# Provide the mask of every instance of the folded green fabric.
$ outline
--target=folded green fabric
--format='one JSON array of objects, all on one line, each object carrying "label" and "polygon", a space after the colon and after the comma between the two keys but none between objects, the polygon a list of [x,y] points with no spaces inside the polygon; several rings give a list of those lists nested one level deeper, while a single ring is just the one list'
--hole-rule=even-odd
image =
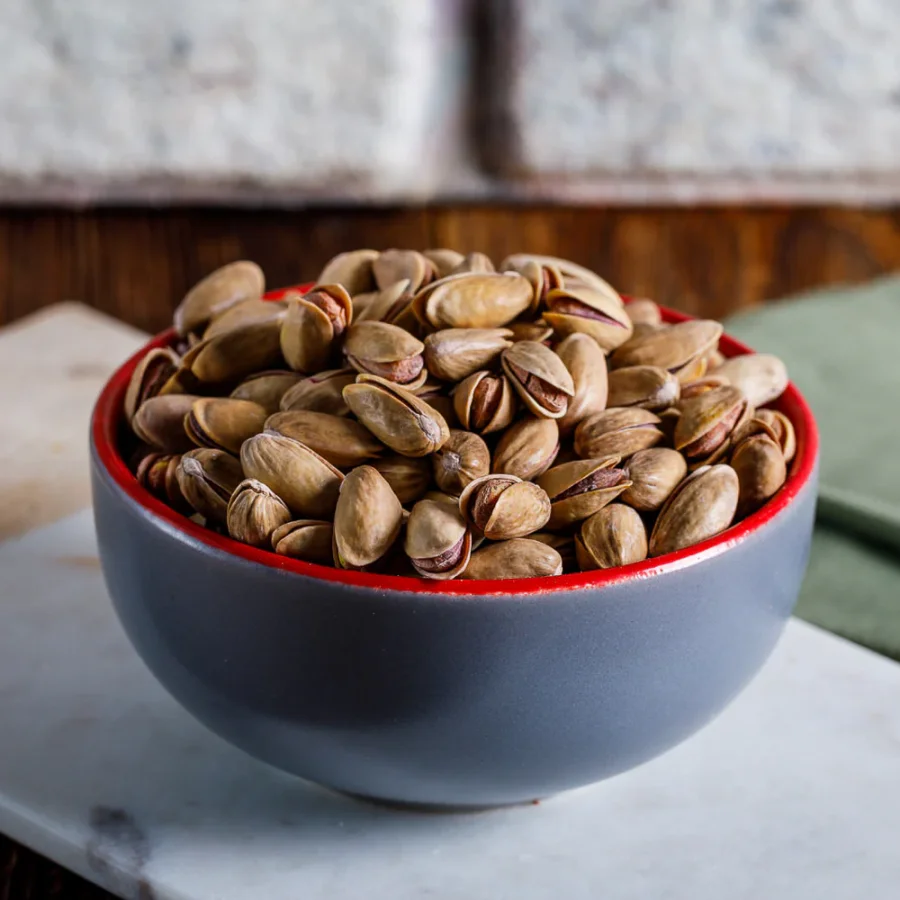
[{"label": "folded green fabric", "polygon": [[892,277],[855,289],[829,289],[733,316],[727,323],[727,331],[761,352],[772,352],[786,361],[791,377],[811,403],[821,431],[821,491],[810,567],[797,612],[805,619],[881,652],[900,658],[900,417],[895,412],[900,395],[900,278]]}]

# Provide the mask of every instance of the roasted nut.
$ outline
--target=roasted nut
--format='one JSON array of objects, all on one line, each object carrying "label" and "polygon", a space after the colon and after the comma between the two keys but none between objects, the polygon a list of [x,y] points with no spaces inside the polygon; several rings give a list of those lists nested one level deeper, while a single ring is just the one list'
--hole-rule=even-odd
[{"label": "roasted nut", "polygon": [[679,406],[680,414],[674,430],[674,447],[683,453],[689,462],[700,460],[714,462],[728,450],[730,434],[748,412],[747,399],[741,391],[734,387],[724,386],[709,390],[681,402]]},{"label": "roasted nut", "polygon": [[579,423],[574,434],[575,450],[581,458],[601,458],[614,455],[625,458],[638,451],[655,446],[663,439],[663,433],[660,429],[660,418],[653,413],[636,407],[618,408],[613,407],[590,416]]},{"label": "roasted nut", "polygon": [[226,521],[229,534],[232,538],[255,547],[269,547],[273,532],[291,519],[290,512],[282,500],[264,484],[251,478],[240,483],[235,490],[227,506]]},{"label": "roasted nut", "polygon": [[782,450],[786,463],[790,463],[796,452],[796,439],[794,427],[790,419],[778,410],[764,409],[757,409],[754,416],[766,423],[773,433]]},{"label": "roasted nut", "polygon": [[334,517],[334,561],[337,566],[343,568],[361,569],[372,564],[385,555],[399,534],[403,519],[403,512],[400,502],[380,473],[370,466],[361,466],[349,472],[341,486]]},{"label": "roasted nut", "polygon": [[157,347],[149,351],[139,362],[135,368],[126,391],[124,403],[124,412],[126,419],[130,422],[138,409],[145,401],[160,394],[164,385],[178,372],[180,359],[171,348]]},{"label": "roasted nut", "polygon": [[578,460],[553,467],[537,480],[551,500],[551,514],[547,524],[550,530],[563,528],[583,520],[614,500],[631,485],[627,471],[618,467],[620,457],[613,456],[601,459]]},{"label": "roasted nut", "polygon": [[621,495],[622,501],[637,510],[644,512],[659,510],[687,473],[687,465],[683,456],[675,450],[657,447],[635,452],[627,462],[628,476],[632,483]]},{"label": "roasted nut", "polygon": [[655,302],[646,298],[635,298],[625,305],[625,310],[627,315],[634,325],[644,325],[657,326],[662,324],[661,310]]},{"label": "roasted nut", "polygon": [[605,355],[596,342],[589,335],[582,333],[573,333],[560,342],[555,351],[570,373],[575,391],[574,396],[569,399],[566,412],[558,421],[560,433],[565,436],[569,435],[578,423],[592,414],[604,410],[608,402],[608,375]]},{"label": "roasted nut", "polygon": [[485,371],[480,371],[473,374],[458,385],[453,394],[453,404],[456,415],[463,428],[483,435],[507,428],[515,414],[515,401],[512,387],[506,377]]},{"label": "roasted nut", "polygon": [[658,366],[680,376],[685,369],[684,381],[689,381],[701,377],[705,371],[705,360],[703,360],[703,371],[696,375],[692,364],[715,347],[723,331],[721,323],[709,320],[691,320],[666,327],[635,337],[620,346],[611,356],[609,362],[611,369],[642,365]]},{"label": "roasted nut", "polygon": [[490,472],[490,454],[486,444],[479,436],[471,432],[451,429],[449,438],[440,449],[431,456],[435,481],[440,489],[447,494],[458,496],[469,483]]},{"label": "roasted nut", "polygon": [[280,526],[272,533],[272,546],[276,553],[304,561],[327,565],[332,563],[333,526],[331,522],[305,519],[290,521]]},{"label": "roasted nut", "polygon": [[281,323],[277,320],[271,319],[247,323],[217,334],[194,345],[183,357],[182,363],[194,378],[206,385],[232,384],[258,371],[275,368],[283,363],[280,345]]},{"label": "roasted nut", "polygon": [[392,454],[375,460],[370,464],[385,478],[400,501],[404,505],[415,503],[425,495],[432,483],[432,466],[428,458],[413,458]]},{"label": "roasted nut", "polygon": [[141,404],[131,421],[132,429],[139,439],[156,448],[170,454],[178,454],[192,449],[194,445],[184,428],[184,419],[197,399],[195,395],[181,394],[172,394],[152,397]]},{"label": "roasted nut", "polygon": [[364,321],[381,321],[396,324],[396,320],[401,317],[406,309],[411,303],[413,295],[409,288],[409,280],[401,280],[379,291],[366,294],[360,294],[352,297],[353,313],[352,319],[355,324]]},{"label": "roasted nut", "polygon": [[593,338],[604,351],[610,351],[624,344],[632,336],[633,326],[618,297],[584,287],[568,287],[549,291],[546,299],[547,310],[543,317],[556,333],[564,337],[574,333],[584,333]]},{"label": "roasted nut", "polygon": [[540,343],[548,343],[553,337],[553,328],[546,323],[543,319],[531,322],[525,321],[518,321],[510,323],[508,327],[512,334],[511,340],[514,342],[525,340],[534,341]]},{"label": "roasted nut", "polygon": [[513,475],[525,481],[530,481],[545,472],[553,463],[560,449],[557,420],[537,417],[528,415],[516,422],[505,431],[496,446],[491,471],[496,474],[506,474]]},{"label": "roasted nut", "polygon": [[486,254],[479,252],[470,252],[464,256],[449,274],[473,274],[494,273],[496,270],[492,261]]},{"label": "roasted nut", "polygon": [[513,254],[505,259],[501,265],[501,271],[508,268],[515,269],[520,262],[532,261],[547,269],[557,270],[563,278],[565,286],[583,286],[608,296],[621,306],[622,302],[617,292],[607,282],[594,272],[572,261],[557,257],[537,254]]},{"label": "roasted nut", "polygon": [[206,519],[218,524],[225,524],[228,503],[235,489],[244,477],[240,462],[233,456],[225,451],[206,449],[195,449],[184,454],[180,459],[176,475],[180,491],[190,506]]},{"label": "roasted nut", "polygon": [[459,499],[459,510],[477,533],[491,540],[502,540],[525,536],[541,529],[546,525],[550,516],[550,502],[544,490],[537,485],[508,475],[486,475],[471,482],[463,491]]},{"label": "roasted nut", "polygon": [[401,328],[379,320],[353,324],[348,330],[345,338],[344,349],[348,363],[358,372],[374,374],[413,390],[422,385],[427,377],[423,355],[424,344]]},{"label": "roasted nut", "polygon": [[680,394],[680,385],[678,379],[666,370],[655,366],[634,366],[613,370],[608,377],[608,404],[613,407],[638,406],[655,412],[664,409],[678,401]]},{"label": "roasted nut", "polygon": [[237,455],[244,441],[263,430],[267,416],[265,409],[252,401],[228,398],[199,398],[193,403],[190,410],[184,417],[184,429],[194,444],[199,447],[226,450]]},{"label": "roasted nut", "polygon": [[373,271],[373,264],[379,255],[379,251],[368,249],[363,249],[339,254],[328,262],[317,279],[318,284],[341,284],[351,296],[375,289],[375,285]]},{"label": "roasted nut", "polygon": [[472,535],[456,505],[438,500],[422,499],[412,509],[406,528],[405,551],[417,573],[425,578],[444,580],[457,577],[468,565],[472,547]]},{"label": "roasted nut", "polygon": [[776,357],[768,354],[747,354],[727,359],[715,368],[711,374],[725,378],[729,383],[743,392],[752,407],[758,407],[775,400],[783,393],[788,384],[787,370],[783,362]]},{"label": "roasted nut", "polygon": [[232,391],[230,396],[234,399],[251,401],[260,405],[269,414],[277,412],[280,408],[280,404],[285,392],[299,382],[302,376],[297,373],[280,370],[270,370],[256,373],[247,377]]},{"label": "roasted nut", "polygon": [[557,265],[551,262],[540,262],[536,259],[518,254],[506,258],[501,264],[500,271],[513,271],[525,276],[532,285],[533,295],[530,309],[532,313],[536,313],[543,304],[549,291],[564,287],[564,278]]},{"label": "roasted nut", "polygon": [[408,281],[409,289],[413,294],[433,280],[437,273],[434,264],[422,254],[413,250],[392,249],[381,252],[372,264],[372,272],[377,286],[381,291],[401,281]]},{"label": "roasted nut", "polygon": [[191,333],[200,333],[212,318],[244,300],[259,298],[265,289],[265,279],[262,271],[257,264],[247,261],[238,261],[217,269],[194,286],[182,300],[174,314],[174,323],[177,333],[183,337]]},{"label": "roasted nut", "polygon": [[535,415],[547,418],[561,418],[566,412],[569,398],[574,396],[574,385],[571,375],[560,358],[550,349],[543,344],[520,340],[502,352],[501,359],[503,368],[512,385],[530,411]]},{"label": "roasted nut", "polygon": [[424,347],[424,359],[429,372],[436,378],[446,381],[457,382],[490,365],[511,343],[512,332],[505,328],[478,329],[474,328],[453,328],[435,332],[425,338]]},{"label": "roasted nut", "polygon": [[337,340],[352,321],[352,301],[346,290],[340,284],[320,284],[306,294],[294,296],[289,300],[287,312],[280,330],[280,348],[289,366],[296,371],[311,374],[325,368],[334,354]]},{"label": "roasted nut", "polygon": [[472,554],[468,564],[461,577],[468,580],[495,580],[552,576],[562,574],[563,568],[562,558],[556,550],[541,541],[519,538],[486,545]]},{"label": "roasted nut", "polygon": [[337,468],[351,468],[367,462],[381,455],[385,448],[363,424],[349,418],[305,410],[296,409],[277,413],[265,420],[265,430],[282,434],[299,441],[309,447]]},{"label": "roasted nut", "polygon": [[463,254],[455,250],[444,248],[435,248],[423,251],[423,255],[431,262],[435,269],[438,278],[444,278],[463,263],[465,258]]},{"label": "roasted nut", "polygon": [[203,333],[203,339],[207,339],[237,327],[243,326],[247,324],[273,320],[282,321],[286,312],[286,304],[283,300],[276,301],[266,300],[261,297],[244,300],[231,306],[226,310],[213,318]]},{"label": "roasted nut", "polygon": [[522,276],[514,273],[453,274],[429,285],[417,294],[413,301],[413,308],[420,320],[435,329],[458,328],[495,328],[505,326],[528,308],[532,296],[531,284]]},{"label": "roasted nut", "polygon": [[344,401],[342,391],[347,385],[355,382],[357,373],[351,369],[325,370],[317,374],[304,378],[286,391],[281,400],[280,406],[282,411],[301,409],[343,416],[349,414],[349,408]]},{"label": "roasted nut", "polygon": [[634,509],[621,503],[613,503],[600,510],[584,521],[575,542],[576,557],[582,571],[613,568],[642,561],[647,557],[648,545],[646,530],[640,516]]},{"label": "roasted nut", "polygon": [[786,465],[781,448],[777,442],[766,434],[754,434],[737,443],[731,455],[730,464],[737,474],[739,485],[737,515],[740,519],[756,510],[779,490],[786,480]]},{"label": "roasted nut", "polygon": [[177,479],[177,472],[182,456],[178,454],[164,454],[153,452],[144,456],[136,470],[135,475],[139,483],[178,512],[189,515],[194,511],[182,494]]}]

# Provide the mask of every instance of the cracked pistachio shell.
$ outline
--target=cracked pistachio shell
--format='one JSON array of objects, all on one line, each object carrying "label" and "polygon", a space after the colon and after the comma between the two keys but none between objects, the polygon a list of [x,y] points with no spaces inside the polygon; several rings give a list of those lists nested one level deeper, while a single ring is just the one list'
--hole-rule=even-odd
[{"label": "cracked pistachio shell", "polygon": [[184,429],[196,446],[214,449],[223,449],[235,454],[239,454],[241,446],[246,439],[261,432],[265,425],[267,414],[263,407],[251,401],[229,398],[206,398],[196,399],[184,420]]},{"label": "cracked pistachio shell", "polygon": [[179,369],[180,359],[171,348],[159,347],[152,349],[144,355],[135,368],[126,391],[123,407],[126,420],[131,421],[139,407],[147,400],[160,394],[164,385],[166,385]]},{"label": "cracked pistachio shell", "polygon": [[654,557],[686,548],[712,537],[727,529],[733,520],[738,502],[739,488],[738,475],[730,466],[722,464],[698,468],[681,482],[660,511],[651,535],[649,545],[650,556]]},{"label": "cracked pistachio shell", "polygon": [[622,503],[612,503],[585,520],[575,541],[575,550],[579,566],[582,571],[611,568],[632,564],[646,559],[648,552],[648,542],[646,529],[638,512]]},{"label": "cracked pistachio shell", "polygon": [[728,385],[709,390],[683,401],[679,405],[680,415],[675,426],[673,441],[675,449],[681,451],[688,460],[706,459],[722,448],[727,448],[730,435],[748,410],[746,396],[738,389]]},{"label": "cracked pistachio shell", "polygon": [[[610,369],[641,365],[653,365],[675,373],[697,358],[701,357],[716,345],[723,332],[721,323],[710,320],[692,320],[664,327],[631,339],[617,349],[609,359]],[[686,380],[693,380],[704,375],[705,371]]]},{"label": "cracked pistachio shell", "polygon": [[514,476],[490,474],[476,479],[466,486],[459,498],[459,509],[466,520],[478,534],[490,540],[502,540],[525,536],[541,529],[546,525],[550,516],[550,502],[544,490],[532,482],[524,482]]},{"label": "cracked pistachio shell", "polygon": [[179,335],[183,337],[190,333],[200,333],[209,321],[229,308],[245,300],[259,298],[265,290],[265,279],[262,271],[258,265],[249,261],[237,261],[217,269],[199,282],[185,295],[174,313],[174,326]]},{"label": "cracked pistachio shell", "polygon": [[331,522],[318,520],[303,519],[290,521],[276,528],[271,537],[271,545],[276,553],[292,558],[325,565],[331,565],[333,561],[332,547],[333,539],[333,526]]},{"label": "cracked pistachio shell", "polygon": [[778,491],[786,480],[786,465],[781,448],[778,443],[766,434],[755,434],[746,438],[736,445],[732,453],[730,463],[737,474],[739,485],[737,516],[741,518],[753,512],[760,507]]},{"label": "cracked pistachio shell", "polygon": [[561,359],[571,375],[575,391],[573,397],[569,400],[565,414],[558,421],[561,435],[569,435],[580,421],[595,413],[603,411],[608,404],[608,373],[605,355],[596,342],[589,335],[582,333],[572,333],[556,346],[556,354]]},{"label": "cracked pistachio shell", "polygon": [[401,315],[411,302],[413,294],[410,290],[408,280],[401,280],[381,290],[367,294],[355,295],[352,300],[353,308],[353,322],[372,321],[382,321],[396,324],[395,320]]},{"label": "cracked pistachio shell", "polygon": [[350,418],[300,409],[275,413],[266,420],[265,429],[300,441],[338,468],[349,468],[360,465],[381,455],[385,448],[364,425]]},{"label": "cracked pistachio shell", "polygon": [[246,378],[231,392],[230,398],[251,401],[263,407],[269,415],[276,412],[280,409],[280,404],[285,392],[299,382],[303,378],[299,373],[280,370],[270,370],[257,373]]},{"label": "cracked pistachio shell", "polygon": [[424,344],[424,359],[429,372],[436,378],[450,382],[459,382],[470,375],[491,365],[501,352],[511,345],[512,332],[506,328],[452,328],[438,331],[426,336]]},{"label": "cracked pistachio shell", "polygon": [[257,372],[278,367],[283,361],[280,345],[280,320],[270,319],[246,323],[203,340],[190,349],[183,358],[183,364],[197,380],[205,384],[233,383]]},{"label": "cracked pistachio shell", "polygon": [[453,398],[450,393],[451,386],[443,383],[427,379],[426,382],[414,390],[415,395],[430,405],[442,415],[450,428],[459,424],[453,407]]},{"label": "cracked pistachio shell", "polygon": [[506,474],[513,475],[525,481],[530,481],[543,473],[552,465],[558,454],[560,446],[557,420],[527,415],[507,428],[500,438],[495,449],[491,471],[495,474]]},{"label": "cracked pistachio shell", "polygon": [[317,280],[318,284],[341,284],[351,296],[375,289],[375,282],[373,272],[373,264],[379,255],[379,251],[368,249],[360,249],[339,254],[331,259],[324,267]]},{"label": "cracked pistachio shell", "polygon": [[776,440],[781,447],[786,463],[790,463],[796,452],[796,439],[794,427],[790,419],[778,410],[764,409],[758,409],[755,413],[756,417],[766,424],[772,431]]},{"label": "cracked pistachio shell", "polygon": [[608,296],[621,306],[622,302],[621,298],[612,286],[594,272],[572,261],[557,257],[537,254],[514,254],[505,259],[501,268],[507,267],[516,268],[520,260],[529,260],[537,263],[545,268],[557,270],[565,281],[576,283]]},{"label": "cracked pistachio shell", "polygon": [[349,415],[349,410],[343,398],[343,388],[355,382],[357,374],[353,369],[345,369],[326,370],[302,379],[295,385],[287,390],[281,399],[280,407],[282,411],[302,409],[342,416]]},{"label": "cracked pistachio shell", "polygon": [[537,312],[545,300],[547,293],[551,290],[564,287],[564,278],[558,267],[553,263],[548,262],[542,263],[535,259],[521,254],[516,254],[505,259],[500,266],[500,271],[514,271],[524,276],[532,286],[533,295],[530,310],[532,314]]},{"label": "cracked pistachio shell", "polygon": [[186,515],[193,514],[193,509],[183,496],[177,480],[177,472],[182,455],[152,452],[144,456],[137,468],[135,475],[139,483],[153,494],[176,510]]},{"label": "cracked pistachio shell", "polygon": [[235,304],[219,315],[214,317],[202,335],[206,339],[240,326],[254,322],[284,319],[286,308],[286,303],[280,300],[266,300],[260,297],[245,300]]},{"label": "cracked pistachio shell", "polygon": [[375,460],[371,463],[372,467],[379,471],[388,483],[402,504],[409,505],[421,499],[429,489],[432,483],[432,465],[429,459],[405,457],[398,454],[392,454]]},{"label": "cracked pistachio shell", "polygon": [[326,518],[333,514],[343,476],[334,466],[306,445],[292,438],[272,432],[264,432],[248,439],[241,447],[240,457],[245,476],[263,482],[279,496],[297,517]]},{"label": "cracked pistachio shell", "polygon": [[625,310],[627,315],[634,325],[646,325],[657,326],[662,324],[662,317],[660,307],[652,300],[645,298],[635,298],[625,305]]},{"label": "cracked pistachio shell", "polygon": [[196,512],[213,522],[225,525],[228,503],[237,485],[245,478],[240,462],[232,455],[223,450],[195,449],[181,456],[176,475],[182,495]]},{"label": "cracked pistachio shell", "polygon": [[510,323],[508,327],[512,334],[511,339],[513,342],[524,341],[533,341],[541,343],[545,343],[551,340],[554,334],[553,329],[542,319],[534,321],[519,321]]},{"label": "cracked pistachio shell", "polygon": [[665,369],[652,366],[633,366],[614,370],[608,374],[608,404],[613,407],[637,406],[654,411],[664,409],[678,401],[680,394],[680,384],[677,378]]},{"label": "cracked pistachio shell", "polygon": [[404,550],[417,574],[429,579],[445,580],[457,577],[468,565],[472,548],[472,535],[456,505],[442,500],[423,499],[416,503],[411,512],[406,526]]},{"label": "cracked pistachio shell", "polygon": [[194,445],[184,428],[185,417],[198,397],[188,394],[172,394],[151,397],[141,404],[131,421],[132,429],[137,437],[146,443],[167,453],[180,453],[193,449]]},{"label": "cracked pistachio shell", "polygon": [[340,284],[320,284],[305,294],[291,296],[280,332],[280,345],[284,358],[293,370],[308,373],[315,373],[326,368],[334,353],[337,340],[352,321],[352,301],[346,290]]},{"label": "cracked pistachio shell", "polygon": [[417,294],[413,301],[413,308],[421,321],[435,329],[456,328],[495,328],[505,326],[528,308],[531,301],[531,285],[524,277],[515,273],[453,274],[429,285]]},{"label": "cracked pistachio shell", "polygon": [[705,375],[705,376],[686,382],[681,382],[681,394],[679,399],[685,400],[703,393],[712,389],[729,385],[728,379],[715,375]]},{"label": "cracked pistachio shell", "polygon": [[545,302],[547,308],[542,317],[562,338],[574,333],[584,333],[593,338],[604,351],[610,351],[623,344],[632,336],[633,326],[618,297],[583,287],[568,287],[552,290],[547,294]]},{"label": "cracked pistachio shell", "polygon": [[334,562],[340,568],[361,569],[375,562],[387,553],[399,534],[403,519],[403,510],[399,501],[388,483],[377,470],[369,466],[361,466],[349,472],[341,486],[334,517]]},{"label": "cracked pistachio shell", "polygon": [[469,563],[461,577],[468,580],[495,580],[553,576],[563,574],[563,561],[556,549],[540,541],[520,538],[500,542],[487,544],[472,554]]},{"label": "cracked pistachio shell", "polygon": [[290,511],[282,500],[264,484],[253,479],[246,479],[238,485],[232,495],[227,507],[226,522],[229,534],[232,538],[255,547],[269,547],[273,531],[291,519]]},{"label": "cracked pistachio shell", "polygon": [[373,262],[372,271],[377,288],[383,290],[402,281],[407,281],[413,294],[436,277],[436,270],[432,262],[420,252],[413,250],[391,249],[382,252]]},{"label": "cracked pistachio shell", "polygon": [[463,262],[465,258],[463,254],[455,250],[444,248],[435,248],[423,250],[423,255],[432,263],[439,279],[447,276]]},{"label": "cracked pistachio shell", "polygon": [[485,254],[481,252],[471,252],[464,255],[457,265],[450,274],[477,274],[494,273],[496,270],[492,260]]},{"label": "cracked pistachio shell", "polygon": [[566,412],[569,398],[573,396],[575,389],[571,375],[561,359],[554,351],[540,343],[520,340],[501,353],[502,367],[510,382],[526,406],[534,415],[550,418],[561,418]]},{"label": "cracked pistachio shell", "polygon": [[758,407],[775,400],[783,393],[788,384],[788,374],[784,363],[778,358],[772,355],[759,353],[737,356],[726,360],[716,367],[712,374],[726,378],[729,383],[743,392],[751,406]]},{"label": "cracked pistachio shell", "polygon": [[581,421],[575,430],[574,439],[575,450],[581,458],[598,458],[615,455],[625,458],[640,450],[647,449],[656,445],[663,439],[663,433],[660,429],[660,417],[651,412],[637,407],[610,407]]},{"label": "cracked pistachio shell", "polygon": [[463,428],[484,435],[506,428],[511,422],[515,414],[516,406],[514,394],[508,379],[504,376],[485,371],[475,373],[462,381],[453,392],[453,405],[456,416]]},{"label": "cracked pistachio shell", "polygon": [[563,571],[568,572],[579,571],[577,563],[574,539],[573,535],[569,533],[542,531],[529,535],[529,539],[541,542],[551,547],[559,553],[563,564]]},{"label": "cracked pistachio shell", "polygon": [[355,383],[344,388],[343,394],[345,401],[357,418],[380,440],[394,451],[406,456],[425,456],[438,450],[449,438],[449,429],[445,420],[439,412],[407,390],[375,375],[360,374]]},{"label": "cracked pistachio shell", "polygon": [[382,321],[370,321],[354,324],[347,330],[343,348],[349,365],[359,372],[377,375],[413,390],[425,383],[428,375],[422,354],[424,349],[423,343],[401,328]]},{"label": "cracked pistachio shell", "polygon": [[639,451],[629,458],[627,466],[631,486],[626,489],[621,496],[622,501],[637,510],[645,512],[659,510],[687,473],[687,464],[683,456],[675,450],[657,447]]},{"label": "cracked pistachio shell", "polygon": [[467,431],[451,429],[449,438],[440,449],[431,456],[435,482],[442,491],[448,494],[458,496],[470,482],[488,473],[490,469],[490,453],[486,444],[478,435]]},{"label": "cracked pistachio shell", "polygon": [[578,460],[561,464],[550,469],[538,479],[538,484],[544,489],[551,501],[551,513],[548,525],[549,530],[563,528],[583,520],[614,500],[631,485],[627,471],[617,467],[620,461],[619,457],[612,456],[601,459]]}]

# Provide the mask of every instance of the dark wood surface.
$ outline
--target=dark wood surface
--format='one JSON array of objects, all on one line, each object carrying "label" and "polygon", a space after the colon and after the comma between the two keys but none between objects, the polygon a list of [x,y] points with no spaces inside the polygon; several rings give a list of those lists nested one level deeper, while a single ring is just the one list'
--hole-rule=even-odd
[{"label": "dark wood surface", "polygon": [[[283,211],[169,210],[104,210],[100,211],[0,210],[0,325],[63,299],[78,299],[146,330],[159,331],[169,322],[173,307],[191,284],[219,265],[238,258],[252,258],[264,267],[270,285],[278,286],[314,278],[325,261],[341,250],[367,246],[374,248],[448,246],[463,250],[482,249],[498,261],[509,252],[528,251],[565,256],[595,269],[623,292],[646,296],[696,314],[720,317],[730,311],[822,285],[859,282],[900,268],[900,211],[824,208],[600,209],[462,207],[458,208]],[[0,900],[100,900],[111,896],[0,835]]]}]

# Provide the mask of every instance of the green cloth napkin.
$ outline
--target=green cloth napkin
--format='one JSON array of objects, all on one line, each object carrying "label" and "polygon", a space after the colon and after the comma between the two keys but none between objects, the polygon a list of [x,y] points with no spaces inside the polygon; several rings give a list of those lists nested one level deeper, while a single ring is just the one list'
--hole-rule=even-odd
[{"label": "green cloth napkin", "polygon": [[800,617],[900,660],[900,366],[900,278],[892,277],[856,289],[831,289],[780,302],[731,317],[726,324],[728,332],[761,352],[773,352],[786,362],[790,375],[813,407],[821,432],[821,487],[810,567],[796,612]]}]

